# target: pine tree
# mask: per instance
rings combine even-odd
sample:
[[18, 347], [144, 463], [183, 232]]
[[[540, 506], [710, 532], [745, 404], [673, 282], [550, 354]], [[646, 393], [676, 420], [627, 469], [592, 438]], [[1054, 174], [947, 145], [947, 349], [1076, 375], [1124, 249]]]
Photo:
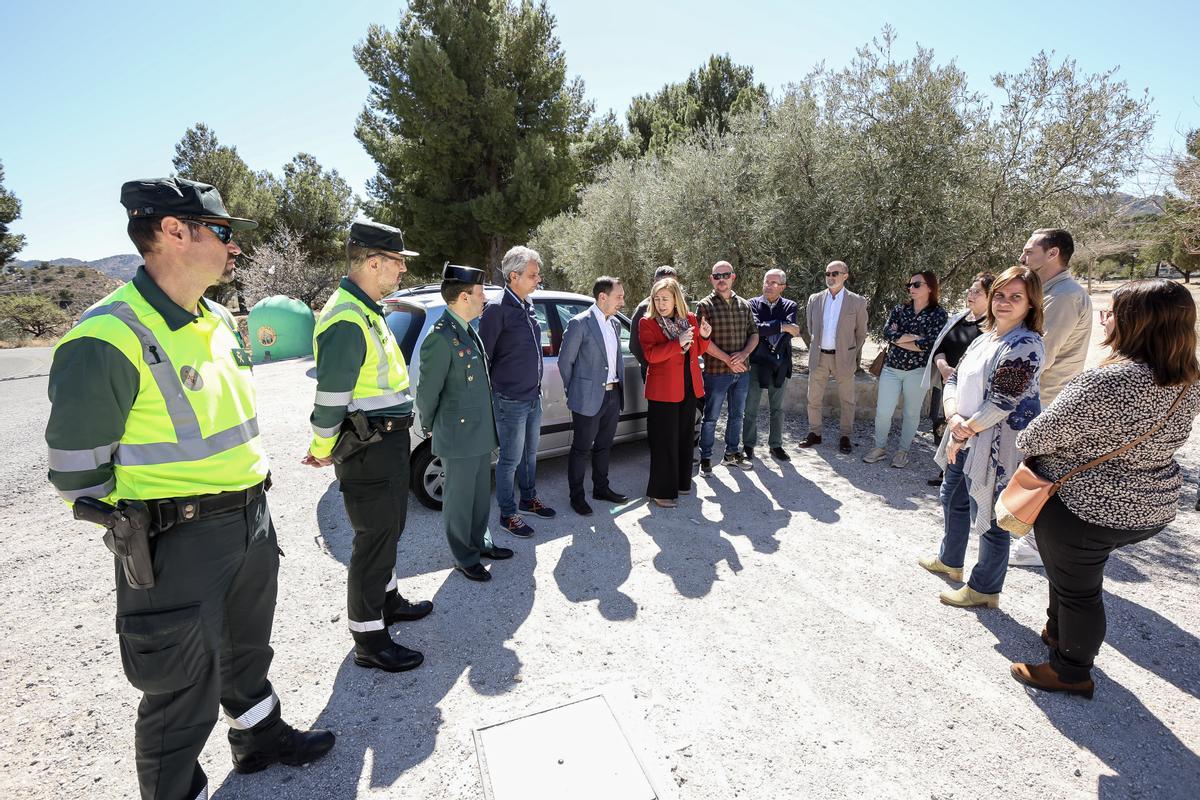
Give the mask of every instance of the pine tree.
[[356, 125], [356, 135], [378, 165], [378, 173], [368, 184], [368, 212], [374, 219], [401, 227], [412, 247], [424, 256], [409, 267], [436, 275], [443, 260], [496, 268], [509, 245], [524, 242], [538, 223], [572, 203], [580, 169], [570, 146], [582, 136], [592, 109], [583, 101], [581, 80], [567, 80], [565, 56], [554, 30], [555, 21], [544, 2], [512, 4], [506, 0], [413, 0], [394, 32], [374, 25], [355, 50], [356, 60], [371, 82], [370, 98]]

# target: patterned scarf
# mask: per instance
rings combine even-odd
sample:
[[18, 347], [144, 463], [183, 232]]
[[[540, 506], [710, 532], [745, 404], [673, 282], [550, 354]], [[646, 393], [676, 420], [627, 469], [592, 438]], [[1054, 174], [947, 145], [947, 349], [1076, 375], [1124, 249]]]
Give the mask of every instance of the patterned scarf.
[[677, 340], [684, 332], [690, 328], [690, 323], [686, 316], [681, 319], [673, 317], [669, 318], [661, 316], [656, 316], [661, 329], [669, 341]]

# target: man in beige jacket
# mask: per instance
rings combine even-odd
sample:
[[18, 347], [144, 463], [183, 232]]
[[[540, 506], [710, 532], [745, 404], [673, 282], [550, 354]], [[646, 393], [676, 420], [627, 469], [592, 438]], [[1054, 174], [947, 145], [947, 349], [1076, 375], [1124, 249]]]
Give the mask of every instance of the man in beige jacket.
[[[1074, 250], [1073, 238], [1067, 230], [1046, 228], [1034, 231], [1024, 247], [1020, 262], [1037, 273], [1041, 279], [1044, 296], [1044, 335], [1045, 362], [1040, 377], [1040, 400], [1043, 411], [1050, 405], [1066, 385], [1084, 369], [1091, 335], [1092, 319], [1092, 305], [1086, 290], [1071, 276], [1068, 265]], [[1010, 565], [1040, 567], [1042, 562], [1036, 543], [1035, 532], [1031, 531], [1026, 537], [1014, 540], [1010, 554]]]
[[806, 313], [806, 328], [801, 335], [809, 349], [808, 413], [810, 431], [799, 446], [810, 447], [822, 443], [823, 401], [828, 380], [833, 377], [836, 381], [841, 407], [839, 450], [844, 453], [852, 452], [851, 438], [855, 421], [856, 398], [854, 377], [859, 365], [863, 345], [867, 337], [867, 300], [844, 287], [849, 275], [847, 264], [841, 261], [832, 261], [825, 269], [826, 290], [812, 295], [808, 299]]

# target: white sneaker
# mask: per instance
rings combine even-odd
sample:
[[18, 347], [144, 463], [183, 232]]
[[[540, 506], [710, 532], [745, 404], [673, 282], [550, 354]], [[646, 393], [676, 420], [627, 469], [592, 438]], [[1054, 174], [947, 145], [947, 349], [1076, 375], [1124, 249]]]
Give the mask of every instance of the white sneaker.
[[887, 457], [887, 451], [883, 448], [877, 446], [864, 455], [863, 461], [867, 463], [875, 463]]
[[1015, 540], [1011, 546], [1008, 565], [1020, 567], [1043, 567], [1043, 562], [1037, 547], [1033, 532], [1029, 532], [1025, 537]]
[[890, 465], [895, 468], [903, 468], [908, 465], [909, 457], [908, 451], [901, 450], [896, 453]]

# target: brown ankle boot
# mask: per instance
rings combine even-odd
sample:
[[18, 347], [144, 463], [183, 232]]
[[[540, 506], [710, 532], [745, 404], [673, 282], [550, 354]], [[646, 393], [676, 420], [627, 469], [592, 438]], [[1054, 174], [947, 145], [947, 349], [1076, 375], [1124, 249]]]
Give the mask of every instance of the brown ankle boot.
[[1049, 663], [1045, 663], [1034, 665], [1022, 663], [1015, 663], [1011, 665], [1010, 672], [1014, 679], [1027, 686], [1049, 692], [1063, 692], [1069, 695], [1081, 696], [1091, 700], [1094, 692], [1094, 682], [1090, 679], [1081, 682], [1069, 683], [1061, 681], [1057, 674]]

